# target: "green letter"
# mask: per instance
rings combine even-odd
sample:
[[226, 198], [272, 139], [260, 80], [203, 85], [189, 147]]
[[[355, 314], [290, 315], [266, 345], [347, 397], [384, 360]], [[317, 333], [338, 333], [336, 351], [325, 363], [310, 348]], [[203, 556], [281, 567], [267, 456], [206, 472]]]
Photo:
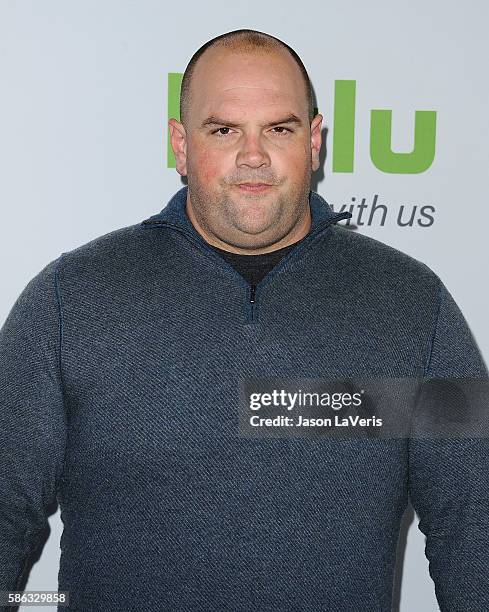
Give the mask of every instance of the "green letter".
[[333, 172], [353, 172], [354, 162], [354, 141], [355, 119], [355, 103], [356, 81], [352, 80], [335, 80], [334, 110], [333, 143], [333, 164], [332, 168]]
[[392, 110], [371, 110], [370, 153], [372, 161], [379, 170], [388, 173], [411, 174], [424, 172], [431, 166], [435, 155], [436, 131], [436, 111], [415, 111], [415, 128], [414, 147], [411, 153], [394, 153], [391, 149]]
[[[183, 73], [168, 73], [168, 119], [174, 118], [180, 121], [180, 111], [179, 107], [180, 101], [180, 92], [183, 75]], [[167, 126], [167, 168], [175, 168], [176, 164], [173, 151], [171, 147], [169, 129]]]

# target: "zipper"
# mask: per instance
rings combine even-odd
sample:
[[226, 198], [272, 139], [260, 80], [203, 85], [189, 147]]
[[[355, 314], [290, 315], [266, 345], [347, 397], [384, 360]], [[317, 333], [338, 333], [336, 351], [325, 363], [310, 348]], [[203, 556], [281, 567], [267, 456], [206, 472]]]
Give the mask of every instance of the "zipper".
[[255, 302], [256, 285], [252, 284], [250, 287], [250, 303], [254, 304]]
[[279, 272], [290, 259], [298, 256], [322, 231], [327, 229], [332, 224], [343, 219], [351, 218], [351, 213], [344, 211], [336, 214], [327, 220], [320, 223], [304, 238], [299, 246], [287, 253], [273, 269], [257, 284], [249, 284], [240, 274], [206, 243], [204, 239], [194, 237], [189, 230], [181, 227], [181, 226], [163, 219], [147, 219], [141, 222], [141, 225], [157, 227], [165, 226], [170, 227], [179, 232], [198, 248], [216, 258], [243, 286], [247, 288], [248, 297], [247, 306], [248, 310], [247, 323], [257, 323], [257, 317], [258, 295], [263, 289]]
[[256, 289], [256, 285], [251, 283], [250, 288], [250, 299], [249, 297], [250, 307], [251, 312], [250, 315], [251, 321], [254, 321], [256, 317], [255, 316]]

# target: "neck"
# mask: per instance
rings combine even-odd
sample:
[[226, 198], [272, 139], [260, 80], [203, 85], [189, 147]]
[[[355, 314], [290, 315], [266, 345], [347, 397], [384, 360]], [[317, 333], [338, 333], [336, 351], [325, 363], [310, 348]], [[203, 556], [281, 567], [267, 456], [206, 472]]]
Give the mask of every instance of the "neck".
[[190, 199], [188, 194], [186, 206], [186, 213], [195, 229], [208, 244], [233, 253], [248, 255], [255, 255], [268, 253], [288, 246], [297, 242], [307, 235], [311, 226], [311, 217], [309, 204], [305, 208], [305, 213], [300, 219], [298, 223], [284, 236], [272, 243], [262, 246], [251, 245], [247, 246], [236, 246], [235, 244], [227, 243], [211, 232], [207, 231], [198, 221], [194, 213]]

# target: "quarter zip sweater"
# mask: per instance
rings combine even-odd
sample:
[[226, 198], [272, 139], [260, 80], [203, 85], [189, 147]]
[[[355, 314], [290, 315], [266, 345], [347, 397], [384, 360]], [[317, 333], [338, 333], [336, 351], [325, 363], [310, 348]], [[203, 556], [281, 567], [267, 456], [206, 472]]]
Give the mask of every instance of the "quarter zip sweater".
[[251, 285], [199, 236], [185, 213], [187, 187], [181, 188], [162, 211], [135, 225], [118, 229], [59, 256], [33, 277], [15, 302], [0, 332], [0, 590], [14, 590], [21, 582], [24, 565], [47, 523], [47, 509], [58, 500], [63, 524], [58, 590], [69, 591], [71, 610], [87, 612], [173, 611], [280, 612], [289, 611], [390, 612], [399, 526], [409, 497], [420, 517], [419, 528], [427, 537], [425, 550], [441, 612], [484, 612], [489, 610], [489, 448], [487, 439], [245, 437], [238, 430], [238, 403], [243, 379], [253, 376], [324, 378], [371, 377], [386, 378], [487, 377], [487, 370], [467, 323], [443, 282], [426, 265], [389, 246], [336, 224], [351, 213], [334, 213], [322, 196], [310, 191], [311, 230], [257, 285]]

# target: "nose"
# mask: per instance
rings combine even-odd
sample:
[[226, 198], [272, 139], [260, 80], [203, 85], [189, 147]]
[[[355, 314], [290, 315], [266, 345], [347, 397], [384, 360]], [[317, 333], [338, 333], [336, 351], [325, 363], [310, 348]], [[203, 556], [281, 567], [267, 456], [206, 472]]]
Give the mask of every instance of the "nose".
[[243, 136], [237, 156], [236, 163], [238, 167], [245, 166], [256, 168], [270, 165], [270, 159], [260, 135], [255, 133]]

